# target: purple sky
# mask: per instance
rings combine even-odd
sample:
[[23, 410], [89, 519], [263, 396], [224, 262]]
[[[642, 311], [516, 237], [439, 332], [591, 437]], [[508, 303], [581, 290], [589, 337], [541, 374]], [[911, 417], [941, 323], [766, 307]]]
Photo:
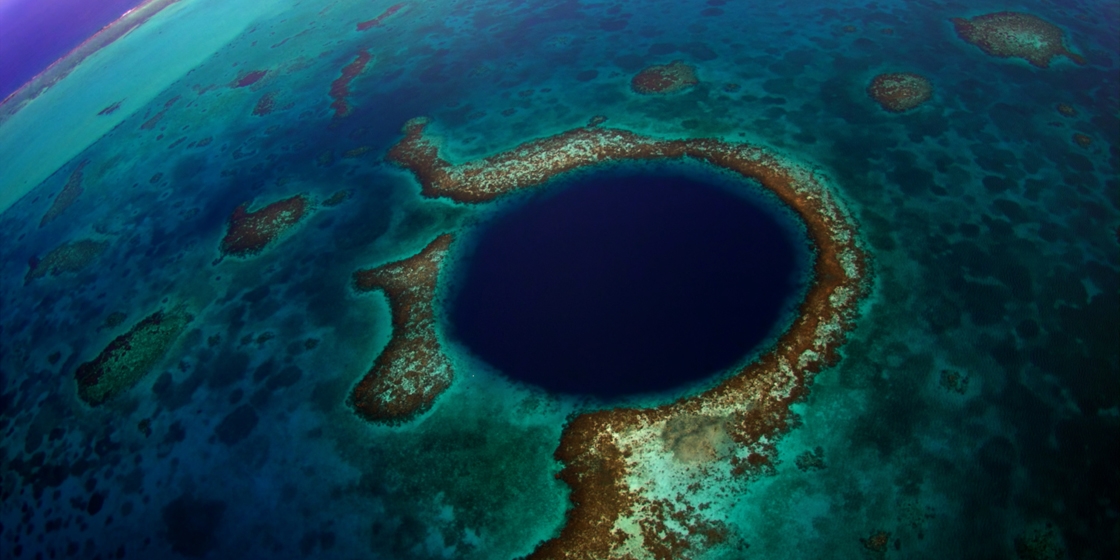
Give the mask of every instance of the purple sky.
[[44, 69], [105, 26], [114, 21], [130, 9], [142, 3], [142, 0], [0, 0], [0, 100], [5, 98]]

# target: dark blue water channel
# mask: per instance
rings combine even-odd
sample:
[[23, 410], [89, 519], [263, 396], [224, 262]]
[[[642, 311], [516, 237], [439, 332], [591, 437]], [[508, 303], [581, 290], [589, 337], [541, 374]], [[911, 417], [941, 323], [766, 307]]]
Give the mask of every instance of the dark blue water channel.
[[[721, 176], [710, 182], [693, 174], [605, 171], [590, 173], [520, 204], [483, 225], [465, 259], [449, 307], [450, 333], [476, 355], [508, 376], [552, 392], [612, 399], [629, 395], [662, 392], [700, 381], [739, 362], [771, 335], [800, 295], [809, 250], [798, 227], [791, 225], [792, 213], [781, 210], [776, 201], [733, 195]], [[760, 188], [742, 183], [737, 189]]]

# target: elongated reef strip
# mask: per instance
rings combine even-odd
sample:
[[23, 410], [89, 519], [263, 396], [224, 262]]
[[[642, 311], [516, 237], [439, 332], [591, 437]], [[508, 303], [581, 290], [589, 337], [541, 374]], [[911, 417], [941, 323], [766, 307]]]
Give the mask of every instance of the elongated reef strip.
[[359, 52], [356, 58], [342, 69], [340, 77], [332, 82], [329, 94], [333, 100], [331, 106], [335, 113], [335, 117], [339, 118], [347, 116], [353, 110], [348, 101], [350, 93], [349, 86], [353, 79], [363, 71], [373, 57], [365, 50]]
[[361, 31], [365, 31], [371, 28], [382, 25], [383, 21], [397, 12], [405, 6], [406, 4], [402, 2], [393, 5], [386, 9], [383, 13], [371, 20], [361, 22], [357, 24], [357, 30]]
[[359, 291], [384, 290], [389, 300], [392, 316], [392, 333], [389, 343], [376, 360], [374, 365], [351, 393], [350, 403], [361, 416], [373, 422], [394, 424], [406, 421], [430, 408], [437, 396], [450, 386], [454, 374], [450, 359], [443, 353], [437, 334], [433, 300], [441, 264], [452, 241], [452, 235], [442, 234], [417, 255], [372, 269], [356, 271], [353, 278], [355, 289]]
[[[555, 457], [565, 465], [559, 476], [571, 487], [571, 507], [559, 536], [539, 544], [530, 559], [571, 559], [680, 558], [703, 552], [730, 538], [728, 527], [711, 506], [712, 488], [728, 488], [722, 495], [741, 495], [741, 485], [774, 469], [777, 439], [791, 427], [790, 405], [807, 395], [814, 374], [838, 362], [838, 352], [858, 314], [858, 304], [869, 289], [869, 259], [859, 241], [855, 223], [822, 175], [811, 168], [759, 147], [710, 139], [661, 140], [614, 128], [586, 127], [531, 141], [489, 157], [454, 165], [440, 157], [439, 141], [425, 134], [428, 120], [420, 117], [405, 124], [403, 139], [389, 150], [387, 159], [414, 172], [425, 196], [449, 198], [464, 203], [484, 203], [520, 189], [536, 187], [561, 173], [606, 162], [622, 160], [692, 159], [726, 169], [758, 182], [800, 216], [815, 247], [812, 282], [790, 328], [766, 352], [707, 391], [672, 403], [647, 409], [623, 408], [583, 413], [565, 425]], [[683, 441], [705, 453], [683, 453], [670, 447]], [[435, 361], [432, 347], [424, 358]]]
[[101, 404], [134, 385], [155, 367], [184, 329], [194, 318], [181, 305], [167, 311], [159, 310], [139, 322], [126, 333], [115, 338], [94, 360], [82, 364], [77, 370], [75, 376], [78, 386], [78, 395], [89, 405], [96, 406]]

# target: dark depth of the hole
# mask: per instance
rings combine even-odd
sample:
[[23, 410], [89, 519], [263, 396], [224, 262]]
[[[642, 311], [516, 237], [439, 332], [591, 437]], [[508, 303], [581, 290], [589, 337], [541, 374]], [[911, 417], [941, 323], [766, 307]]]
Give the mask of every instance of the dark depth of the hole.
[[482, 226], [448, 308], [452, 335], [479, 357], [508, 376], [554, 392], [612, 398], [632, 394], [660, 392], [701, 380], [740, 361], [770, 334], [799, 288], [799, 251], [807, 251], [788, 225], [783, 226], [774, 210], [698, 180], [679, 176], [594, 173], [553, 194], [532, 200]]

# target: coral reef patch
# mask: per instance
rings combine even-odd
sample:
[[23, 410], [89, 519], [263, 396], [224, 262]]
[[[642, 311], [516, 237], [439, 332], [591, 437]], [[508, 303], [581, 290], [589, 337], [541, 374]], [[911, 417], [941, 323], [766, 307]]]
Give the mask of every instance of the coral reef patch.
[[354, 60], [342, 68], [340, 77], [333, 81], [330, 88], [330, 96], [333, 100], [331, 106], [335, 113], [336, 118], [346, 117], [352, 109], [348, 101], [350, 93], [349, 85], [355, 77], [363, 71], [373, 57], [365, 50], [359, 52]]
[[110, 246], [108, 242], [85, 239], [64, 243], [52, 250], [40, 259], [36, 257], [29, 260], [29, 269], [25, 276], [24, 283], [28, 284], [33, 280], [47, 275], [56, 276], [66, 273], [72, 273], [82, 270], [89, 265]]
[[75, 374], [79, 396], [89, 405], [96, 406], [101, 404], [134, 385], [152, 370], [185, 328], [194, 318], [182, 304], [165, 311], [160, 309], [139, 322], [126, 333], [117, 337], [93, 360], [80, 365]]
[[230, 255], [243, 257], [257, 254], [287, 230], [301, 221], [309, 212], [310, 202], [305, 195], [297, 195], [292, 197], [271, 203], [255, 211], [248, 211], [248, 204], [243, 204], [237, 207], [228, 219], [227, 232], [221, 242], [221, 251], [223, 255]]
[[931, 98], [932, 94], [932, 85], [929, 79], [921, 75], [912, 73], [888, 73], [875, 76], [868, 88], [868, 94], [885, 109], [892, 112], [899, 113], [914, 109]]
[[631, 81], [631, 87], [634, 92], [645, 95], [666, 94], [675, 93], [689, 88], [699, 83], [694, 67], [678, 60], [666, 65], [656, 65], [647, 67], [633, 77]]
[[1001, 58], [1017, 57], [1024, 59], [1036, 67], [1047, 68], [1054, 57], [1065, 56], [1078, 65], [1086, 64], [1083, 57], [1069, 50], [1065, 43], [1064, 33], [1061, 28], [1039, 17], [1024, 13], [1005, 11], [978, 16], [970, 19], [955, 18], [951, 20], [958, 36], [963, 40], [980, 48], [989, 55]]
[[74, 203], [83, 191], [82, 185], [83, 169], [88, 165], [89, 161], [84, 159], [71, 174], [67, 182], [63, 188], [53, 201], [51, 206], [41, 219], [40, 223], [40, 227], [42, 227], [56, 218]]

